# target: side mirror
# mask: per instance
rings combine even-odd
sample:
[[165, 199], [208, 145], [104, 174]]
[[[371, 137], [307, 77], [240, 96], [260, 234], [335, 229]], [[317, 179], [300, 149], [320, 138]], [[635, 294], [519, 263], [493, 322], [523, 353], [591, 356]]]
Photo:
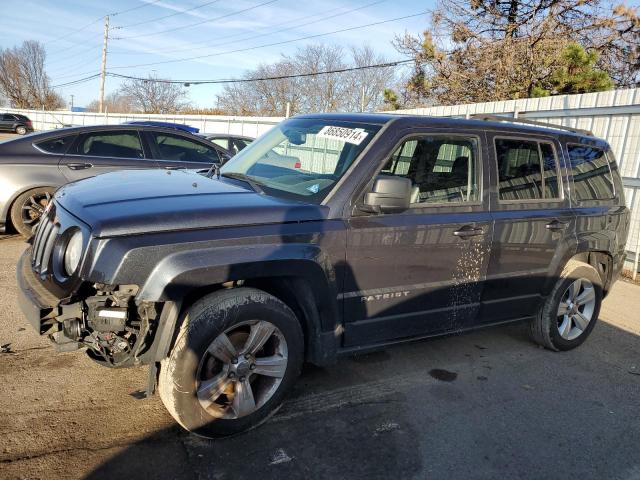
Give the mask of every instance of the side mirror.
[[376, 178], [371, 192], [365, 194], [364, 203], [360, 209], [369, 213], [398, 213], [406, 210], [410, 207], [410, 203], [412, 188], [412, 182], [407, 178], [396, 176], [379, 175]]

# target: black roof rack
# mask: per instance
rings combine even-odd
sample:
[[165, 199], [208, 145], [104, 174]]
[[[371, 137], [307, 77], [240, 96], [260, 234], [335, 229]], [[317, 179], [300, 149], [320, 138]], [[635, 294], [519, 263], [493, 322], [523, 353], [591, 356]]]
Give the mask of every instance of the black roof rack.
[[590, 136], [595, 136], [592, 132], [588, 130], [570, 127], [548, 123], [525, 119], [508, 117], [488, 114], [473, 114], [468, 118], [489, 121], [495, 121], [517, 123], [542, 127], [567, 131], [578, 134]]

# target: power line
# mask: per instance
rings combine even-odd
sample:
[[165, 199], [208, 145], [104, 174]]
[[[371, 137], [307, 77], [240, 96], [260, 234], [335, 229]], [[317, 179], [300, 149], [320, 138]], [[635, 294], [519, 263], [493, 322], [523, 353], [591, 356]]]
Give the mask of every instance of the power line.
[[[245, 83], [250, 83], [262, 81], [287, 79], [308, 77], [339, 73], [377, 68], [388, 68], [402, 65], [414, 62], [414, 59], [405, 59], [390, 62], [323, 71], [306, 73], [254, 78], [232, 79], [215, 79], [175, 80], [146, 78], [107, 72], [106, 75], [115, 78], [136, 80], [159, 83], [184, 84], [196, 85], [207, 84], [222, 84]], [[54, 88], [85, 83], [101, 76], [99, 72], [83, 78], [52, 86]]]
[[274, 3], [280, 0], [268, 0], [268, 1], [261, 3], [257, 5], [233, 12], [224, 15], [209, 19], [177, 27], [156, 32], [122, 37], [114, 37], [115, 40], [133, 39], [148, 36], [154, 36], [170, 32], [172, 32], [211, 22], [250, 11], [260, 7]]
[[347, 72], [377, 68], [384, 68], [393, 67], [414, 62], [414, 59], [404, 59], [390, 62], [368, 65], [329, 70], [324, 71], [285, 75], [253, 78], [235, 79], [192, 80], [174, 80], [147, 78], [125, 75], [109, 72], [106, 74], [112, 77], [158, 83], [199, 85], [206, 84], [220, 84], [249, 83], [262, 81], [300, 78]]
[[[161, 53], [168, 53], [188, 51], [192, 51], [196, 49], [213, 46], [207, 43], [201, 42], [200, 43], [192, 44], [188, 48], [168, 49], [163, 49]], [[275, 25], [271, 25], [267, 28], [263, 29], [265, 31], [295, 22], [315, 17], [318, 13], [313, 13], [313, 14], [295, 18]], [[112, 54], [125, 55], [147, 55], [153, 52], [142, 51], [122, 52], [115, 50], [117, 51], [111, 51]], [[243, 31], [234, 34], [217, 37], [217, 40], [224, 40], [241, 36], [247, 33]], [[338, 7], [326, 11], [323, 13], [329, 13], [344, 9], [344, 7]], [[241, 39], [237, 41], [243, 41]]]
[[369, 27], [420, 16], [428, 13], [424, 11], [417, 13], [403, 16], [381, 21], [371, 23], [342, 29], [324, 33], [311, 35], [300, 37], [294, 39], [253, 46], [245, 48], [232, 50], [210, 54], [162, 61], [142, 64], [115, 66], [110, 69], [134, 68], [182, 62], [214, 57], [215, 56], [242, 52], [297, 42], [298, 41], [321, 37]]
[[[73, 59], [77, 59], [80, 55], [84, 55], [88, 52], [95, 52], [96, 48], [99, 44], [94, 44], [86, 48], [82, 49], [75, 52], [71, 55], [66, 56], [62, 58], [55, 58], [51, 61], [45, 61], [47, 67], [51, 67], [67, 61]], [[87, 47], [88, 46], [79, 44], [75, 46], [83, 46]], [[102, 37], [102, 33], [100, 36]]]
[[58, 80], [73, 77], [79, 77], [79, 76], [91, 74], [94, 70], [91, 71], [79, 73], [75, 73], [67, 75], [59, 76], [54, 77]]
[[100, 17], [81, 27], [66, 34], [49, 41], [43, 43], [46, 45], [57, 42], [57, 41], [65, 39], [75, 34], [85, 30], [87, 28], [101, 21], [105, 17]]
[[193, 7], [185, 10], [179, 11], [163, 16], [154, 18], [149, 20], [138, 22], [114, 27], [118, 29], [128, 28], [141, 25], [166, 19], [172, 17], [190, 12], [218, 2], [221, 0], [213, 0], [198, 6]]
[[[93, 57], [89, 59], [85, 58], [79, 62], [63, 68], [58, 67], [58, 68], [53, 69], [53, 72], [46, 71], [48, 76], [58, 78], [57, 75], [64, 72], [72, 71], [80, 67], [85, 66], [94, 62], [98, 65], [102, 57], [95, 58], [95, 51]], [[92, 49], [95, 50], [95, 48]]]
[[[103, 21], [105, 15], [99, 17], [79, 28], [71, 31], [61, 36], [48, 41], [44, 42], [44, 46], [67, 38], [86, 29], [91, 26], [99, 22]], [[107, 15], [113, 16], [120, 15], [126, 13], [155, 4], [162, 0], [154, 0], [152, 1], [143, 3], [143, 4], [132, 8], [112, 13]]]
[[99, 72], [95, 74], [84, 78], [60, 84], [54, 85], [50, 88], [56, 88], [84, 83], [90, 80], [100, 77], [101, 74]]
[[146, 2], [142, 5], [141, 5], [124, 10], [108, 14], [110, 16], [115, 16], [119, 15], [133, 11], [149, 6], [153, 5], [160, 2], [162, 0], [152, 0], [154, 1]]
[[[317, 16], [317, 14], [309, 15], [271, 26], [268, 32], [239, 39], [222, 42], [206, 45], [206, 47], [216, 47], [226, 45], [232, 43], [250, 40], [285, 32], [314, 24], [333, 18], [351, 13], [388, 1], [389, 0], [378, 0], [368, 4], [330, 15], [325, 16], [315, 20], [300, 24], [298, 23], [293, 26], [278, 30], [272, 28], [291, 23], [293, 21], [299, 21], [308, 18], [312, 18]], [[163, 50], [159, 53], [167, 53], [185, 51], [194, 51], [193, 45], [192, 47], [172, 50]], [[219, 37], [216, 40], [224, 40], [230, 38], [236, 37], [243, 34], [243, 33]], [[324, 13], [333, 12], [344, 9], [344, 7], [339, 7], [331, 10]], [[135, 54], [148, 54], [151, 52], [135, 52]], [[123, 52], [114, 52], [121, 54]], [[133, 53], [124, 53], [128, 55]]]

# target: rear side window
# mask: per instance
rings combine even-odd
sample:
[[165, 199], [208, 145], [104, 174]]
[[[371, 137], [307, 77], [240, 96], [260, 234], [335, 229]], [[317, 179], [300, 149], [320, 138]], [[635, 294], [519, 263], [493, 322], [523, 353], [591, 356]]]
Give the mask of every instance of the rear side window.
[[61, 137], [44, 141], [36, 144], [39, 149], [45, 152], [55, 154], [64, 154], [68, 149], [73, 142], [77, 135], [69, 135], [67, 136]]
[[499, 176], [498, 183], [500, 200], [551, 200], [560, 198], [560, 190], [558, 182], [558, 164], [555, 151], [551, 143], [528, 140], [512, 139], [496, 139], [495, 144]]
[[74, 149], [74, 153], [80, 155], [103, 157], [130, 158], [143, 158], [144, 154], [138, 133], [135, 131], [109, 131], [105, 132], [96, 132], [85, 135]]
[[574, 195], [577, 201], [588, 200], [597, 200], [612, 199], [615, 195], [612, 175], [608, 161], [604, 150], [590, 146], [569, 144], [567, 146], [574, 183]]

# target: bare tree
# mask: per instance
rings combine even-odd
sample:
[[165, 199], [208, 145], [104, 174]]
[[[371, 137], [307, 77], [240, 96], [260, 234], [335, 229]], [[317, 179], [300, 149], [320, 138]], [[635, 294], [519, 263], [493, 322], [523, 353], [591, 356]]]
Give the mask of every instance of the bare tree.
[[[363, 111], [373, 111], [380, 107], [385, 101], [385, 89], [393, 84], [395, 80], [395, 67], [382, 67], [380, 68], [364, 68], [360, 70], [355, 70], [346, 74], [347, 86], [349, 92], [346, 98], [346, 106], [345, 110], [352, 111], [358, 111], [363, 107]], [[387, 61], [384, 56], [378, 54], [369, 46], [364, 46], [360, 47], [351, 47], [351, 54], [353, 61], [353, 66], [358, 67], [365, 67], [369, 65], [377, 65], [385, 63]]]
[[0, 90], [13, 106], [20, 108], [43, 108], [51, 110], [61, 108], [64, 104], [63, 100], [50, 86], [49, 79], [45, 71], [44, 65], [46, 57], [44, 46], [36, 41], [25, 41], [21, 46], [8, 49], [0, 49]]
[[384, 100], [384, 89], [394, 76], [393, 68], [376, 68], [328, 74], [324, 72], [364, 66], [385, 62], [384, 57], [377, 55], [370, 47], [350, 48], [347, 54], [341, 46], [309, 45], [300, 49], [292, 56], [283, 55], [280, 61], [267, 65], [263, 64], [256, 69], [246, 74], [245, 78], [257, 80], [253, 82], [242, 82], [225, 85], [222, 95], [217, 96], [219, 107], [233, 114], [246, 115], [285, 115], [287, 102], [291, 105], [291, 113], [300, 113], [330, 111], [359, 111], [361, 107], [362, 89], [365, 88], [365, 110], [373, 110], [381, 106]]
[[405, 95], [411, 103], [453, 103], [491, 101], [561, 93], [574, 93], [605, 90], [615, 86], [632, 86], [638, 83], [638, 21], [635, 9], [619, 7], [613, 14], [601, 0], [439, 0], [438, 8], [432, 16], [431, 29], [418, 36], [406, 34], [395, 39], [397, 50], [415, 57], [415, 70], [406, 84]]
[[[105, 111], [111, 113], [136, 113], [135, 104], [135, 100], [132, 96], [125, 95], [118, 91], [114, 91], [106, 95], [104, 101]], [[96, 99], [89, 103], [86, 108], [89, 112], [99, 112], [99, 100]]]
[[122, 84], [118, 91], [119, 95], [130, 99], [133, 110], [143, 113], [160, 113], [164, 114], [177, 113], [183, 108], [187, 106], [186, 97], [186, 91], [180, 84], [170, 83], [159, 78], [155, 75], [149, 75], [148, 79], [129, 79]]

